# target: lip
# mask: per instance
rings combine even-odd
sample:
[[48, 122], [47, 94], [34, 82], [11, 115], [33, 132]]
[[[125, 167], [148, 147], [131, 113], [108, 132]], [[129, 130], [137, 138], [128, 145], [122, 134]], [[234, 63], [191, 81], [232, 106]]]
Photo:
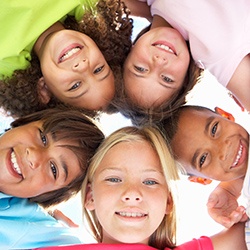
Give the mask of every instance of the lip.
[[[248, 153], [247, 155], [248, 151], [247, 148], [242, 142], [241, 140], [240, 142], [236, 152], [234, 159], [230, 168], [231, 169], [237, 168], [241, 166], [247, 159], [248, 157]], [[237, 162], [236, 164], [235, 166], [235, 162]]]
[[121, 220], [128, 221], [142, 221], [146, 219], [148, 217], [148, 213], [141, 211], [143, 210], [137, 209], [123, 209], [115, 212], [115, 215], [119, 217]]
[[[153, 43], [152, 46], [157, 48], [158, 49], [167, 53], [169, 53], [173, 55], [177, 55], [175, 47], [174, 48], [173, 44], [170, 43], [165, 41], [157, 41]], [[162, 48], [161, 48], [156, 45], [163, 45], [169, 47], [174, 53], [171, 52]]]
[[13, 151], [13, 149], [10, 149], [7, 154], [6, 157], [6, 166], [9, 173], [14, 177], [19, 179], [23, 179], [23, 176], [17, 173], [15, 170], [11, 161], [11, 154]]
[[[61, 51], [58, 58], [58, 64], [62, 63], [76, 56], [80, 53], [81, 53], [81, 52], [83, 48], [83, 46], [77, 43], [72, 43]], [[69, 52], [70, 51], [74, 49], [77, 49], [78, 48], [79, 50], [71, 55], [65, 59], [63, 59], [63, 56]]]

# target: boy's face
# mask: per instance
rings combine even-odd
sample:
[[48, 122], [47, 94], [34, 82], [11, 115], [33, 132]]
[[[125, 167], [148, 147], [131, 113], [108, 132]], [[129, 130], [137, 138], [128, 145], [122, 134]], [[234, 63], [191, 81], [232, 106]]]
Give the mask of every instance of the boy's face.
[[55, 142], [51, 135], [42, 133], [42, 123], [37, 121], [10, 130], [0, 137], [0, 192], [15, 196], [24, 198], [33, 197], [49, 191], [55, 190], [63, 187], [70, 183], [74, 179], [81, 174], [81, 170], [77, 156], [72, 152], [72, 150], [62, 146], [71, 144], [64, 140]]
[[229, 181], [238, 178], [243, 177], [246, 173], [248, 158], [249, 136], [245, 129], [238, 124], [208, 110], [200, 111], [189, 109], [181, 113], [177, 132], [173, 139], [172, 143], [173, 151], [177, 158], [186, 170], [188, 174], [222, 181]]
[[124, 67], [124, 81], [125, 91], [132, 101], [141, 107], [148, 108], [152, 106], [160, 106], [164, 101], [168, 100], [178, 93], [182, 86], [187, 72], [190, 60], [189, 52], [185, 41], [179, 32], [174, 29], [166, 27], [159, 28], [154, 28], [146, 33], [138, 39], [127, 58]]

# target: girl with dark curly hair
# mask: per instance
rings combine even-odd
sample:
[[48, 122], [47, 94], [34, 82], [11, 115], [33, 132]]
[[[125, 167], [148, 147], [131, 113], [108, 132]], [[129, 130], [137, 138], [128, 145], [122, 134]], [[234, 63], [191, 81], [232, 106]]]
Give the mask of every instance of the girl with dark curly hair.
[[2, 37], [0, 55], [0, 105], [13, 116], [21, 116], [50, 107], [61, 105], [75, 106], [85, 111], [87, 115], [95, 116], [100, 111], [114, 112], [110, 102], [116, 94], [116, 85], [120, 86], [121, 76], [121, 66], [131, 47], [132, 22], [129, 16], [129, 11], [121, 0], [108, 0], [92, 1], [88, 0], [54, 1], [43, 0], [38, 2], [31, 0], [15, 1], [1, 1], [0, 8], [5, 11], [1, 12], [0, 19], [2, 24], [0, 30]]

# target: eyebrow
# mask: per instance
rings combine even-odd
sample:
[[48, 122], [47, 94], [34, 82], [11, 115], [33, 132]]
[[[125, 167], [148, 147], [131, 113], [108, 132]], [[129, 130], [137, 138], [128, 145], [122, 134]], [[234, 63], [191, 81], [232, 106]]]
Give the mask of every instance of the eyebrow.
[[[214, 119], [214, 118], [215, 117], [211, 116], [206, 119], [206, 123], [204, 131], [204, 134], [208, 134], [209, 133], [209, 129], [211, 124]], [[194, 169], [196, 169], [195, 165], [196, 165], [198, 155], [200, 154], [200, 149], [199, 149], [197, 150], [196, 150], [191, 160], [191, 167]]]
[[[87, 90], [83, 92], [76, 96], [71, 96], [67, 98], [71, 99], [77, 99], [84, 95], [87, 91]], [[103, 76], [105, 77], [100, 78], [98, 81], [100, 82], [104, 80], [109, 77], [110, 73], [111, 75], [111, 70], [109, 67], [109, 70], [106, 75]]]

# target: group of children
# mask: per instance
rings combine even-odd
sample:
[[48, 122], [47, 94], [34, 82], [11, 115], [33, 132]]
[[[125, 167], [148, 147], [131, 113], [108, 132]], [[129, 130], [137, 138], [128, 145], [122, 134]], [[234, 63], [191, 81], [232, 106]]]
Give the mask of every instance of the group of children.
[[[193, 88], [204, 68], [208, 69], [236, 96], [246, 109], [250, 109], [249, 97], [248, 48], [249, 42], [246, 35], [250, 5], [244, 0], [236, 3], [230, 0], [226, 4], [220, 0], [210, 3], [199, 1], [192, 4], [187, 1], [150, 0], [146, 1], [128, 0], [101, 0], [97, 1], [81, 0], [49, 2], [45, 0], [38, 2], [26, 0], [21, 4], [18, 0], [0, 2], [2, 11], [0, 18], [6, 25], [1, 25], [0, 32], [4, 37], [0, 52], [0, 105], [14, 117], [20, 117], [12, 123], [12, 128], [0, 137], [1, 176], [0, 193], [1, 247], [9, 249], [26, 249], [48, 247], [43, 249], [92, 249], [96, 248], [111, 249], [115, 248], [138, 249], [246, 249], [244, 224], [247, 219], [244, 209], [236, 203], [242, 189], [249, 200], [248, 181], [248, 167], [249, 135], [244, 128], [232, 121], [232, 116], [223, 112], [219, 115], [210, 110], [199, 107], [183, 106], [187, 92]], [[176, 247], [176, 223], [174, 182], [178, 179], [179, 171], [176, 161], [190, 177], [211, 178], [222, 182], [212, 194], [217, 197], [209, 202], [209, 213], [216, 220], [229, 228], [216, 235], [193, 240]], [[67, 229], [41, 209], [57, 204], [76, 194], [80, 189], [82, 193], [83, 216], [98, 244], [83, 244]], [[91, 119], [101, 112], [119, 112], [131, 118], [134, 124], [141, 124], [146, 121], [155, 123], [157, 127], [126, 127], [116, 131], [105, 139], [98, 125]], [[133, 25], [130, 12], [150, 19], [151, 24], [132, 45], [131, 37]], [[227, 48], [221, 38], [231, 40]], [[52, 247], [68, 244], [79, 244], [74, 246]], [[213, 13], [213, 19], [206, 17], [207, 13]], [[219, 31], [213, 40], [215, 29]], [[21, 227], [20, 233], [12, 234]]]

